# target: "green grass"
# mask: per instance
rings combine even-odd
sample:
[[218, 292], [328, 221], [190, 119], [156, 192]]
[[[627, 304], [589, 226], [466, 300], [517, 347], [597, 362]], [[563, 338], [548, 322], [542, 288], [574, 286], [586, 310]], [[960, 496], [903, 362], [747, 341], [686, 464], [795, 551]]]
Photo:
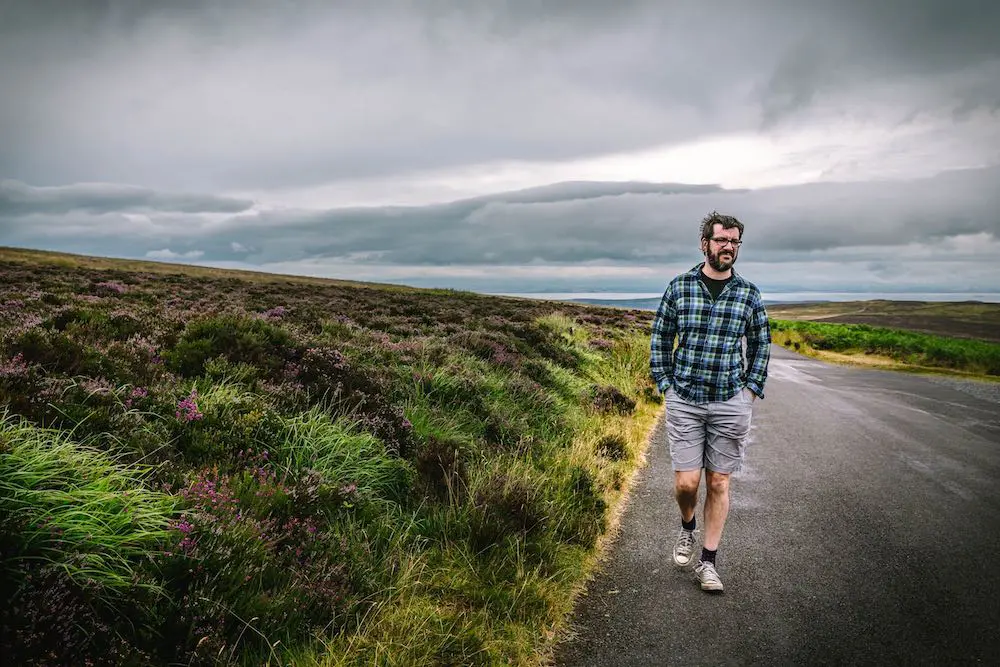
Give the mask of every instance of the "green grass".
[[[132, 590], [136, 579], [136, 564], [164, 541], [176, 504], [171, 496], [146, 489], [142, 480], [149, 470], [140, 466], [119, 464], [103, 452], [72, 441], [61, 432], [37, 428], [7, 413], [0, 416], [0, 512], [6, 516], [4, 529], [11, 530], [15, 526], [19, 533], [19, 549], [4, 561], [7, 568], [26, 560], [40, 561], [56, 567], [78, 586], [98, 589], [99, 594], [111, 596]], [[157, 590], [154, 584], [143, 584]]]
[[772, 332], [775, 342], [802, 351], [828, 351], [846, 354], [882, 356], [911, 367], [948, 370], [981, 375], [1000, 376], [1000, 344], [985, 341], [955, 338], [895, 329], [852, 324], [835, 324], [807, 321], [772, 320]]
[[[299, 654], [299, 664], [337, 665], [480, 664], [537, 664], [570, 612], [572, 599], [593, 565], [598, 537], [607, 532], [612, 510], [624, 494], [620, 484], [634, 469], [634, 463], [603, 461], [595, 454], [594, 433], [606, 428], [622, 435], [636, 456], [644, 444], [642, 428], [631, 427], [609, 421], [580, 411], [574, 416], [575, 438], [552, 441], [527, 460], [516, 455], [498, 456], [447, 493], [448, 504], [421, 511], [401, 541], [415, 540], [418, 545], [399, 566], [400, 575], [392, 584], [393, 595], [369, 610], [359, 627], [324, 639], [322, 653]], [[614, 373], [626, 368], [638, 376], [646, 354], [641, 335], [625, 339], [607, 365]], [[656, 407], [648, 406], [639, 422], [647, 425]], [[619, 488], [615, 490], [613, 468], [620, 465]], [[605, 364], [595, 363], [586, 370], [597, 375]], [[610, 481], [605, 487], [599, 482], [604, 476]]]

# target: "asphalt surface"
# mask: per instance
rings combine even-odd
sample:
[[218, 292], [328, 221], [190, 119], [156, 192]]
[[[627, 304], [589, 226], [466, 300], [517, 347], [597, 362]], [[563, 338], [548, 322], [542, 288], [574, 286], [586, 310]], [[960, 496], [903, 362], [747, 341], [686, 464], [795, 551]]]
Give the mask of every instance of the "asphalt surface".
[[[773, 347], [765, 400], [757, 401], [745, 469], [731, 481], [731, 508], [717, 562], [726, 590], [721, 596], [702, 593], [690, 571], [675, 568], [670, 556], [679, 521], [669, 457], [661, 419], [612, 548], [574, 613], [574, 635], [557, 647], [556, 665], [841, 665], [1000, 664], [1000, 404], [952, 384], [903, 373], [832, 366]], [[697, 517], [702, 531], [703, 484]]]

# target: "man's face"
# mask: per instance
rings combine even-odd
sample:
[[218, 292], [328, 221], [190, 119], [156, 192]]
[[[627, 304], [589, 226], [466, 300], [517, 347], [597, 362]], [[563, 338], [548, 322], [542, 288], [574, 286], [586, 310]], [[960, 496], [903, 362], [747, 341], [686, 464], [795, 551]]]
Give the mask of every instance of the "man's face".
[[735, 262], [738, 254], [740, 234], [738, 228], [723, 229], [721, 224], [716, 223], [713, 227], [713, 233], [711, 238], [703, 242], [703, 251], [706, 256], [708, 264], [716, 271], [724, 272], [730, 269]]

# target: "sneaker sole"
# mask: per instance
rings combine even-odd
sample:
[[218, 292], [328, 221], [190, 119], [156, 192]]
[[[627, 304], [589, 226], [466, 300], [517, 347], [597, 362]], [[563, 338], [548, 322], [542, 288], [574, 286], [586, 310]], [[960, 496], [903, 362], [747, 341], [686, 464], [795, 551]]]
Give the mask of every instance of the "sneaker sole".
[[702, 590], [708, 593], [718, 594], [723, 592], [724, 587], [721, 581], [717, 583], [703, 583], [698, 577], [697, 573], [695, 573], [695, 580], [699, 585]]

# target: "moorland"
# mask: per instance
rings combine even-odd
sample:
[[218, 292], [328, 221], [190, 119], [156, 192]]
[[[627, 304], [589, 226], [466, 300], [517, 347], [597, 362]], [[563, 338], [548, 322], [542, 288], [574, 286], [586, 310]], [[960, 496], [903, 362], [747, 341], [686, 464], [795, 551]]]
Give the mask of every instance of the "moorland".
[[660, 403], [647, 375], [649, 312], [366, 284], [5, 249], [0, 252], [0, 593], [0, 650], [8, 664], [297, 664], [537, 664], [561, 628], [602, 546], [642, 455]]

